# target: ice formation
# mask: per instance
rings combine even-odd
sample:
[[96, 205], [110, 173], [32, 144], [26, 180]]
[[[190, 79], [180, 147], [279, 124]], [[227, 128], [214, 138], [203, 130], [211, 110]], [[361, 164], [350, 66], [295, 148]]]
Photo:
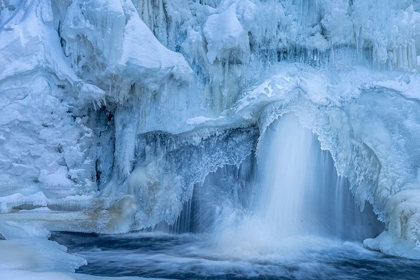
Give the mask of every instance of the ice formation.
[[199, 185], [205, 184], [207, 177], [221, 169], [231, 173], [255, 155], [267, 129], [284, 114], [294, 113], [304, 127], [317, 134], [323, 150], [330, 151], [337, 173], [348, 178], [351, 190], [361, 209], [368, 202], [387, 228], [377, 238], [364, 240], [366, 246], [389, 254], [420, 258], [420, 150], [417, 144], [420, 140], [420, 78], [419, 74], [420, 30], [420, 5], [418, 1], [366, 0], [266, 0], [89, 0], [0, 0], [0, 188], [1, 234], [12, 239], [15, 227], [22, 229], [21, 237], [47, 237], [45, 230], [62, 230], [107, 233], [118, 233], [155, 226], [162, 222], [173, 224]]

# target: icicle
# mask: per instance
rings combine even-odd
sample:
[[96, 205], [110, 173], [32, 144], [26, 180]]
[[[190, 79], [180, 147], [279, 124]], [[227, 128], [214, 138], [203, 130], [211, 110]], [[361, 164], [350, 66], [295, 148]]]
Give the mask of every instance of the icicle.
[[397, 56], [397, 58], [398, 68], [402, 68], [403, 66], [403, 59], [402, 48], [400, 45], [397, 49], [398, 58]]
[[155, 28], [154, 22], [153, 7], [153, 3], [152, 1], [154, 0], [146, 0], [148, 3], [148, 16], [149, 24], [148, 22], [149, 28], [153, 31]]
[[415, 69], [417, 68], [417, 61], [416, 44], [414, 39], [410, 45], [411, 47], [411, 54], [412, 68]]
[[143, 13], [143, 19], [144, 23], [146, 23], [149, 27], [150, 29], [149, 16], [149, 8], [148, 6], [149, 2], [148, 0], [144, 0], [143, 5], [144, 6]]
[[408, 46], [404, 45], [402, 47], [402, 54], [403, 62], [403, 66], [406, 70], [409, 67], [408, 62], [408, 54], [407, 47]]

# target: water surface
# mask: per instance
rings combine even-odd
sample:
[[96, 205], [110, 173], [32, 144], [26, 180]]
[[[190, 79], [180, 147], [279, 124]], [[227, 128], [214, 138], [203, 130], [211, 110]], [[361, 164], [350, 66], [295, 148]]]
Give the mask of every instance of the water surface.
[[177, 279], [414, 279], [420, 279], [420, 261], [392, 257], [376, 252], [365, 249], [360, 243], [310, 237], [304, 237], [286, 242], [283, 250], [275, 250], [262, 252], [252, 251], [247, 254], [241, 251], [236, 253], [229, 248], [219, 248], [209, 241], [209, 235], [184, 234], [136, 233], [117, 235], [106, 235], [71, 233], [58, 232], [52, 234], [52, 239], [68, 247], [69, 252], [79, 255], [88, 260], [88, 265], [80, 267], [76, 272], [102, 276], [134, 276]]

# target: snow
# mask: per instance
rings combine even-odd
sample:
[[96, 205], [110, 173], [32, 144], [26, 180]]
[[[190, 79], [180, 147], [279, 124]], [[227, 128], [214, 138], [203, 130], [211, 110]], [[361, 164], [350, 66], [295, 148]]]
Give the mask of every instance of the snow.
[[46, 206], [48, 202], [48, 200], [45, 196], [43, 192], [38, 192], [34, 194], [33, 195], [25, 196], [20, 193], [15, 193], [8, 196], [4, 196], [0, 198], [0, 206], [1, 212], [9, 212], [12, 208], [14, 206], [18, 206], [24, 204], [31, 204], [34, 206]]
[[420, 93], [418, 90], [420, 87], [420, 77], [417, 75], [401, 75], [395, 79], [382, 81], [378, 81], [371, 84], [395, 90], [399, 92], [407, 98], [420, 100]]
[[236, 15], [236, 5], [234, 4], [221, 13], [209, 16], [203, 28], [203, 30], [207, 43], [207, 50], [208, 48], [207, 56], [211, 64], [217, 58], [222, 58], [229, 55], [228, 53], [236, 49], [246, 52], [249, 45], [248, 36], [246, 32], [243, 28]]
[[29, 239], [15, 239], [13, 240], [0, 240], [0, 265], [1, 277], [4, 279], [16, 280], [20, 279], [43, 280], [51, 279], [58, 280], [84, 280], [107, 279], [118, 279], [122, 280], [135, 279], [146, 279], [138, 277], [114, 277], [116, 278], [100, 277], [73, 273], [75, 269], [86, 263], [85, 259], [66, 253], [66, 248], [52, 241], [44, 240], [38, 240], [35, 242]]
[[[420, 151], [416, 144], [420, 141], [419, 88], [420, 5], [415, 1], [338, 0], [304, 1], [274, 1], [226, 0], [220, 1], [152, 0], [130, 1], [102, 0], [83, 1], [13, 0], [0, 2], [0, 207], [3, 214], [0, 230], [9, 241], [13, 241], [15, 230], [23, 233], [18, 238], [46, 238], [49, 230], [118, 233], [156, 225], [161, 222], [174, 223], [182, 209], [183, 203], [191, 198], [194, 185], [204, 181], [208, 174], [228, 165], [238, 165], [250, 154], [258, 149], [259, 138], [275, 120], [292, 111], [304, 126], [318, 134], [322, 149], [330, 151], [339, 174], [349, 178], [352, 192], [362, 208], [365, 203], [370, 203], [378, 217], [387, 224], [387, 230], [376, 239], [366, 240], [365, 246], [390, 254], [418, 258], [416, 251], [420, 243], [419, 168]], [[10, 273], [14, 278], [29, 272], [16, 268]], [[51, 245], [55, 255], [64, 251], [55, 245]]]
[[191, 118], [186, 121], [187, 124], [193, 125], [197, 125], [202, 124], [206, 122], [215, 120], [214, 118], [210, 118], [203, 116], [199, 116], [197, 117]]
[[13, 240], [4, 240], [0, 241], [1, 253], [0, 257], [2, 261], [1, 268], [3, 270], [18, 270], [41, 271], [55, 271], [72, 272], [81, 265], [86, 264], [86, 261], [79, 257], [65, 253], [67, 248], [55, 242], [46, 240], [38, 240], [35, 242], [29, 239], [15, 239]]

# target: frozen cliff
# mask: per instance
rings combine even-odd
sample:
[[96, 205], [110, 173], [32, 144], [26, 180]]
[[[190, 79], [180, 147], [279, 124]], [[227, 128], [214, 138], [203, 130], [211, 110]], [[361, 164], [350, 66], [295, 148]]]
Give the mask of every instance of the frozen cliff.
[[0, 0], [0, 212], [0, 233], [6, 238], [47, 238], [49, 230], [116, 233], [175, 223], [183, 208], [209, 175], [222, 169], [233, 174], [245, 164], [256, 166], [261, 149], [262, 138], [276, 120], [288, 112], [296, 115], [301, 125], [316, 134], [322, 149], [330, 153], [338, 174], [348, 178], [350, 189], [361, 210], [366, 203], [386, 226], [382, 234], [365, 240], [368, 248], [406, 257], [420, 258], [420, 93], [420, 3], [414, 0], [393, 1], [389, 0], [266, 0]]

